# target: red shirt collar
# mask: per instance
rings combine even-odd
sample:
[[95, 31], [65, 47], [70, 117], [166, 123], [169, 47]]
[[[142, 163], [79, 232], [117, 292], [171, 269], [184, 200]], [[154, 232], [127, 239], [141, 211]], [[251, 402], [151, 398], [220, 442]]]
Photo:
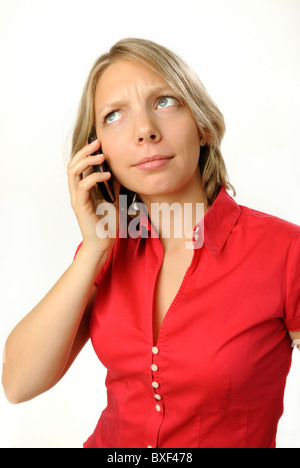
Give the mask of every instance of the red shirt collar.
[[[194, 229], [194, 233], [197, 234], [193, 240], [195, 248], [201, 248], [204, 243], [213, 256], [217, 257], [221, 251], [239, 218], [242, 209], [239, 206], [227, 192], [223, 186], [214, 202], [202, 220], [195, 225]], [[141, 212], [139, 216], [139, 228], [140, 234], [137, 239], [137, 250], [140, 243], [141, 239], [150, 237], [155, 238], [159, 237], [155, 229], [151, 224], [147, 212], [141, 203]]]
[[240, 207], [227, 192], [223, 187], [222, 187], [217, 197], [204, 218], [204, 242], [206, 246], [214, 256], [218, 256], [237, 222], [241, 213], [241, 209]]

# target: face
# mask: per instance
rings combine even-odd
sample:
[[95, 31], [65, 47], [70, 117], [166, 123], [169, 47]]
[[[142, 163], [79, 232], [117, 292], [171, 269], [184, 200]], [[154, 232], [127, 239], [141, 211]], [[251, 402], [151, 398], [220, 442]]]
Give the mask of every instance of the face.
[[138, 193], [141, 197], [168, 194], [181, 190], [195, 175], [198, 170], [198, 163], [200, 151], [200, 138], [198, 128], [192, 115], [166, 81], [145, 65], [132, 61], [118, 61], [106, 69], [99, 81], [96, 89], [95, 102], [96, 130], [103, 152], [114, 175], [122, 185], [133, 191]]

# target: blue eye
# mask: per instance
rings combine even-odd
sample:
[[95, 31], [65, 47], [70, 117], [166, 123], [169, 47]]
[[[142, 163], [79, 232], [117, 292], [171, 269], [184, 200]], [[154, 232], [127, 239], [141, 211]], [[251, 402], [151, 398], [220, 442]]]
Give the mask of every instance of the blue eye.
[[117, 114], [121, 114], [120, 113], [119, 111], [115, 111], [110, 113], [104, 118], [104, 121], [109, 124], [114, 122], [118, 120], [120, 120], [118, 119], [122, 117], [116, 118]]
[[[168, 106], [176, 105], [177, 103], [177, 99], [173, 97], [169, 96], [164, 96], [166, 97], [161, 97], [158, 102], [158, 107], [161, 108], [170, 107]], [[159, 107], [160, 106], [162, 107]]]

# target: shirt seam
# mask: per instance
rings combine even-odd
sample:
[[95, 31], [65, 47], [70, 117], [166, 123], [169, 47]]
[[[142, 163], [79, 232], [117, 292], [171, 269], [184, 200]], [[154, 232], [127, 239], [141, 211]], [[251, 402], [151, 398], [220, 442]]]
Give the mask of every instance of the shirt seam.
[[[289, 267], [293, 257], [297, 242], [300, 237], [300, 231], [299, 231], [297, 236], [294, 241], [290, 252], [288, 256], [288, 261], [286, 262], [285, 277], [285, 293], [284, 298], [285, 296], [284, 305], [284, 318], [286, 326], [289, 322], [289, 320], [286, 314], [287, 302], [288, 281], [288, 277]], [[300, 323], [300, 318], [299, 320], [299, 325]], [[290, 322], [293, 323], [293, 320]]]

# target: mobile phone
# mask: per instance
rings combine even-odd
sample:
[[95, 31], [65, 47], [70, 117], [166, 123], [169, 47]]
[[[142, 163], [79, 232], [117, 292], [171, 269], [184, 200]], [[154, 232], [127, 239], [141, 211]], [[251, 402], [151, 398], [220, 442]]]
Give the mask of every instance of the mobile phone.
[[[100, 191], [103, 197], [106, 201], [110, 203], [114, 203], [115, 201], [115, 195], [113, 187], [112, 176], [111, 178], [104, 182], [98, 182], [97, 184]], [[106, 160], [100, 165], [94, 165], [93, 168], [94, 172], [111, 172], [110, 168]], [[92, 131], [89, 136], [88, 141], [89, 144], [96, 140], [97, 138], [95, 128], [93, 128]], [[92, 154], [93, 155], [97, 155], [102, 153], [102, 150], [100, 146], [99, 150]]]

